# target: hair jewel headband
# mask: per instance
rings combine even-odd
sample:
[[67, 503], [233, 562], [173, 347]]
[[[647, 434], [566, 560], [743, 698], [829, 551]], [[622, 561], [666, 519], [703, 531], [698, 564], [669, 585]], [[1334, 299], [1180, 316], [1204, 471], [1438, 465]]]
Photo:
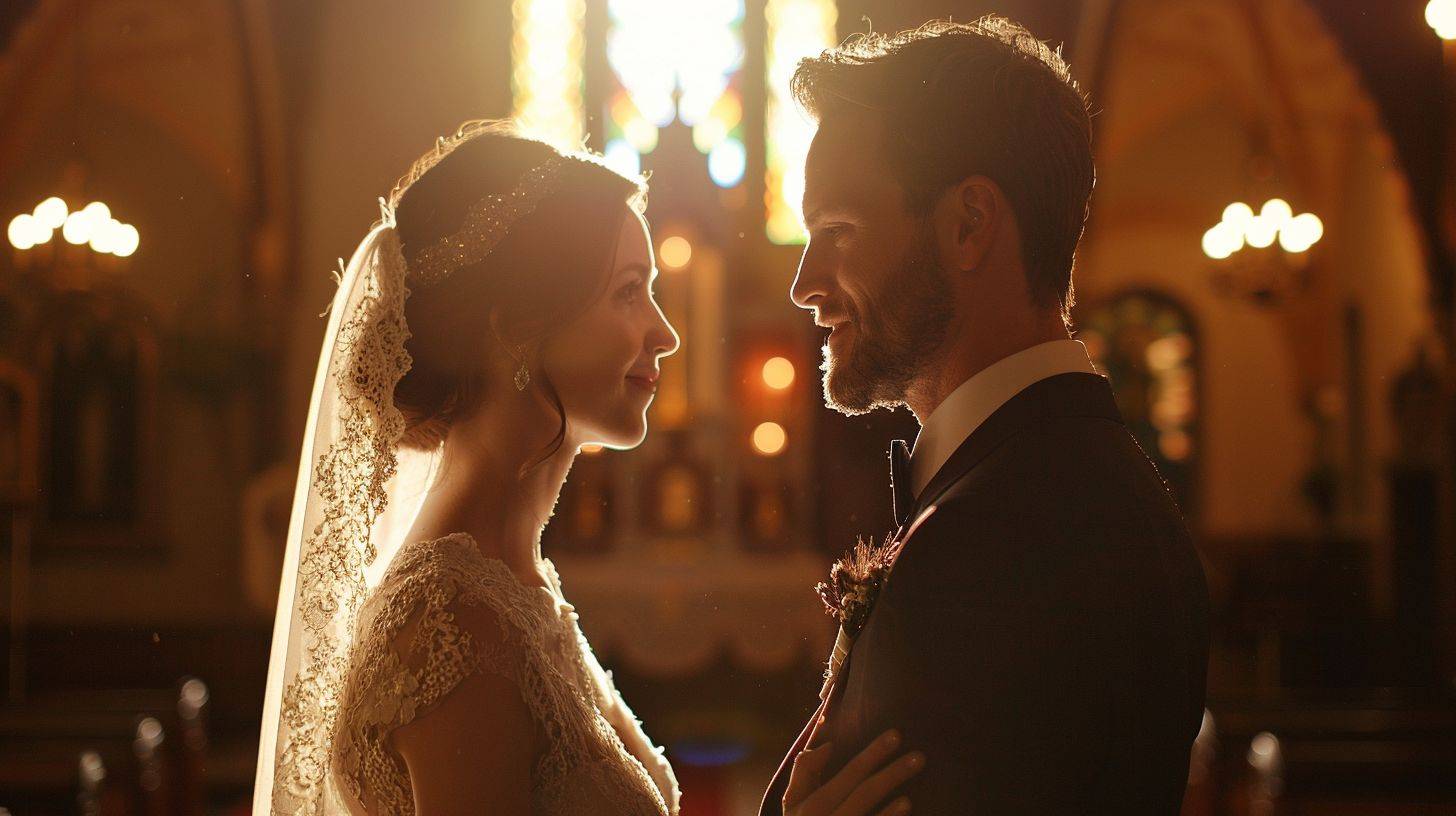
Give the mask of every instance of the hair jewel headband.
[[559, 187], [560, 173], [568, 161], [564, 156], [555, 156], [526, 172], [508, 193], [490, 193], [471, 206], [460, 228], [421, 251], [409, 268], [409, 277], [418, 284], [429, 285], [445, 280], [456, 269], [483, 261], [504, 238], [519, 219], [534, 211], [541, 200]]

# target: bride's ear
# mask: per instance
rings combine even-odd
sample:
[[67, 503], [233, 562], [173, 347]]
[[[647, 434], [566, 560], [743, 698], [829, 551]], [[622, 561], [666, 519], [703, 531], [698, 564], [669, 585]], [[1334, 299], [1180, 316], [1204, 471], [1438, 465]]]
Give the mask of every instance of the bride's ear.
[[504, 353], [504, 357], [514, 367], [519, 361], [521, 344], [502, 329], [499, 309], [493, 307], [488, 314], [488, 321], [492, 336], [499, 350]]

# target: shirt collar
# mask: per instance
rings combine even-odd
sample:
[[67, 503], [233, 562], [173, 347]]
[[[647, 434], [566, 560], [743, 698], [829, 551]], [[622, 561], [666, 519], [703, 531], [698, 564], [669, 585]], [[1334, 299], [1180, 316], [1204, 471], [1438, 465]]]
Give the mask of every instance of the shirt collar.
[[1046, 378], [1069, 372], [1097, 373], [1083, 343], [1072, 338], [1041, 343], [1005, 357], [972, 376], [950, 393], [925, 421], [915, 443], [911, 459], [912, 483], [915, 494], [919, 495], [954, 452], [991, 414], [1027, 387]]

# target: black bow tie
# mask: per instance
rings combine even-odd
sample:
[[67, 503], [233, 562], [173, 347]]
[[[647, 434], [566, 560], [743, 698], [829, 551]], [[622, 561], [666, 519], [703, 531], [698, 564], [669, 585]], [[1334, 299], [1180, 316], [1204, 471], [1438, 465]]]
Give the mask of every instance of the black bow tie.
[[910, 454], [907, 444], [904, 440], [891, 440], [889, 451], [891, 483], [894, 516], [897, 527], [904, 527], [914, 503], [914, 494], [911, 477]]

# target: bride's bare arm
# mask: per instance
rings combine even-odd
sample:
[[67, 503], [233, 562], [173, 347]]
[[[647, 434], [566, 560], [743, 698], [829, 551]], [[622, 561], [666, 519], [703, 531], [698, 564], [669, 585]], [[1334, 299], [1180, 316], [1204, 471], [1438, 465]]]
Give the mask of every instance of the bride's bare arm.
[[[518, 686], [502, 672], [480, 669], [463, 678], [430, 709], [392, 733], [392, 744], [408, 767], [417, 816], [476, 816], [481, 813], [530, 814], [531, 807], [532, 770], [538, 747], [538, 732]], [[480, 655], [500, 654], [501, 634], [495, 616], [487, 609], [469, 606], [453, 608], [456, 622], [469, 634]]]

